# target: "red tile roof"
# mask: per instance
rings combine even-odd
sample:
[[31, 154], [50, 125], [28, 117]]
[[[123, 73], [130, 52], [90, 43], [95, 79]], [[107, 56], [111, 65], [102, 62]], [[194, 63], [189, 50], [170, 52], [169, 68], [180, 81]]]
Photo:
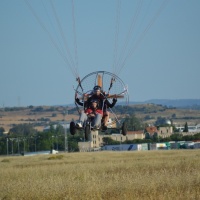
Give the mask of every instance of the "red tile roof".
[[146, 132], [150, 133], [151, 134], [156, 133], [154, 132], [158, 132], [157, 127], [153, 126], [148, 126], [150, 127], [146, 127]]

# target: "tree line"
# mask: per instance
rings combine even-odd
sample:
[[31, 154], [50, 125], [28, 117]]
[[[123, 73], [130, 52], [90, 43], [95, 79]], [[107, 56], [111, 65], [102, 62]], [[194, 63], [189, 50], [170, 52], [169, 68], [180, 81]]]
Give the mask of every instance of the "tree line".
[[[11, 154], [22, 154], [26, 152], [34, 152], [54, 149], [61, 151], [68, 151], [70, 152], [79, 151], [78, 142], [84, 141], [84, 135], [83, 131], [79, 131], [73, 136], [60, 125], [56, 125], [56, 129], [51, 123], [49, 130], [45, 131], [37, 131], [32, 124], [19, 124], [10, 129], [8, 134], [6, 135], [3, 134], [4, 130], [1, 126], [0, 129], [0, 155]], [[182, 136], [174, 126], [174, 131], [176, 133], [167, 138], [161, 138], [156, 135], [152, 138], [148, 138], [140, 140], [140, 139], [130, 141], [126, 141], [123, 143], [146, 143], [159, 142], [176, 141], [180, 141], [182, 140], [187, 141], [200, 140], [200, 133], [193, 135]], [[145, 130], [147, 124], [143, 123], [142, 119], [137, 118], [134, 114], [130, 114], [132, 115], [120, 120], [125, 120], [127, 125], [127, 130], [132, 131]], [[106, 137], [102, 140], [104, 140], [104, 144], [120, 144], [118, 142]], [[157, 119], [156, 124], [164, 123], [165, 119], [161, 117]], [[118, 129], [109, 131], [107, 134], [117, 133]], [[185, 133], [188, 129], [187, 123], [185, 125]], [[104, 132], [98, 134], [106, 134]]]
[[113, 140], [113, 139], [108, 137], [104, 137], [103, 140], [104, 144], [109, 145], [119, 145], [120, 143], [123, 144], [134, 144], [151, 143], [157, 143], [173, 141], [177, 142], [180, 141], [199, 141], [200, 139], [200, 133], [199, 133], [192, 135], [187, 135], [183, 136], [183, 135], [179, 133], [174, 133], [176, 134], [173, 134], [169, 137], [164, 138], [156, 136], [155, 136], [151, 138], [141, 139], [127, 140], [123, 142]]
[[[11, 129], [7, 135], [1, 135], [0, 138], [0, 153], [1, 155], [12, 154], [23, 154], [27, 152], [33, 152], [49, 150], [55, 149], [56, 150], [63, 151], [67, 151], [71, 152], [75, 151], [79, 151], [78, 146], [78, 142], [84, 140], [83, 135], [81, 132], [72, 137], [67, 129], [65, 133], [64, 129], [61, 125], [57, 125], [55, 129], [53, 125], [51, 125], [49, 130], [40, 132], [40, 131], [35, 130], [31, 124], [20, 124]], [[67, 140], [67, 142], [64, 141]]]

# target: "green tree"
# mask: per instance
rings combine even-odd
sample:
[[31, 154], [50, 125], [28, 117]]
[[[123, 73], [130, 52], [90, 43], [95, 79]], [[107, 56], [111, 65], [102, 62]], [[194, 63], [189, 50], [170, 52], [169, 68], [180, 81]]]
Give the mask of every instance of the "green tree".
[[75, 152], [79, 151], [78, 143], [75, 141], [70, 141], [69, 139], [68, 146], [68, 151], [71, 152]]
[[64, 134], [64, 127], [62, 125], [58, 124], [56, 128], [55, 132], [57, 135], [60, 134]]
[[172, 125], [174, 134], [176, 131], [176, 133], [181, 131], [174, 126], [176, 125]]
[[174, 114], [176, 113], [172, 114], [172, 118], [176, 118], [176, 114]]
[[173, 133], [170, 137], [171, 140], [174, 141], [179, 141], [184, 140], [182, 138], [182, 134], [176, 133], [174, 135]]
[[147, 132], [145, 132], [145, 139], [151, 139], [150, 134]]
[[158, 134], [156, 133], [154, 133], [152, 138], [153, 142], [158, 142], [159, 140]]
[[135, 131], [144, 129], [144, 125], [141, 120], [137, 118], [133, 113], [130, 117], [126, 118], [127, 125], [127, 129], [130, 130]]
[[33, 109], [34, 112], [43, 112], [44, 110], [42, 106], [38, 106], [40, 107], [36, 107], [34, 111]]
[[113, 145], [120, 144], [120, 142], [118, 141], [116, 141], [109, 137], [104, 137], [103, 139], [103, 143], [106, 145]]
[[166, 120], [166, 118], [164, 117], [157, 117], [157, 119], [155, 123], [156, 126], [163, 125], [165, 124]]
[[53, 147], [53, 141], [52, 134], [49, 130], [48, 132], [41, 132], [39, 136], [40, 136], [38, 140], [37, 145], [38, 150], [51, 150]]
[[198, 133], [194, 135], [194, 140], [200, 140], [200, 133]]
[[194, 140], [194, 136], [192, 135], [186, 135], [181, 138], [185, 141], [190, 141]]
[[183, 132], [188, 132], [188, 126], [187, 121], [184, 126], [184, 128]]
[[52, 117], [57, 117], [57, 114], [56, 113], [52, 113]]
[[5, 155], [6, 153], [6, 138], [5, 137], [1, 137], [0, 140], [0, 155]]
[[0, 136], [4, 134], [2, 133], [6, 130], [2, 127], [0, 127]]
[[9, 130], [9, 135], [28, 136], [33, 135], [37, 132], [33, 127], [33, 125], [29, 124], [20, 124], [15, 126]]

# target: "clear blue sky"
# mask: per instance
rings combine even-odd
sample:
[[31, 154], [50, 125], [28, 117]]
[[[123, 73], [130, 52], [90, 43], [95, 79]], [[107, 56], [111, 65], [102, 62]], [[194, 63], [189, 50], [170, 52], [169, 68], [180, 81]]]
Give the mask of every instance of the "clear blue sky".
[[[75, 21], [72, 16], [73, 9], [71, 0], [52, 0], [57, 16], [53, 11], [50, 0], [0, 0], [0, 107], [5, 106], [53, 105], [73, 103], [74, 94], [73, 87], [77, 85], [74, 75], [53, 43], [49, 33], [60, 49], [65, 48], [63, 39], [60, 35], [65, 35], [65, 39], [74, 62], [78, 61], [78, 71], [81, 78], [94, 71], [101, 70], [113, 72], [114, 54], [118, 58], [128, 56], [122, 69], [118, 76], [127, 84], [129, 89], [130, 101], [143, 101], [151, 99], [181, 99], [186, 98], [199, 99], [200, 49], [200, 0], [170, 0], [158, 16], [156, 14], [163, 1], [159, 0], [122, 0], [119, 7], [117, 0], [74, 0], [74, 11]], [[34, 16], [26, 2], [30, 3], [40, 22]], [[147, 32], [143, 31], [151, 24], [153, 17], [157, 16], [155, 21]], [[60, 22], [61, 32], [56, 19], [56, 15]], [[132, 52], [129, 57], [128, 51], [132, 48]], [[123, 47], [127, 40], [127, 49]], [[132, 23], [133, 30], [129, 32]], [[77, 49], [77, 57], [74, 50]], [[75, 23], [75, 30], [72, 28]]]

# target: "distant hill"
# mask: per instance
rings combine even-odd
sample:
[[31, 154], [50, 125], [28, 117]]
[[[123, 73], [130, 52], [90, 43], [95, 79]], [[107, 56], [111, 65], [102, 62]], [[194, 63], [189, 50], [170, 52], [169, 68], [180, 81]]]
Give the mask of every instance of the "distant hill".
[[141, 102], [130, 102], [130, 104], [147, 104], [151, 103], [165, 106], [171, 107], [182, 108], [199, 109], [200, 109], [200, 99], [177, 99], [173, 100], [167, 99], [153, 99], [149, 100]]
[[[191, 109], [195, 109], [200, 110], [200, 99], [173, 99], [175, 100], [169, 99], [152, 99], [150, 100], [137, 102], [135, 101], [129, 101], [129, 105], [133, 105], [148, 104], [155, 104], [170, 107], [180, 108]], [[63, 105], [62, 106], [75, 107], [75, 104], [66, 104], [68, 105]], [[128, 103], [122, 102], [118, 105], [125, 105]], [[56, 106], [58, 106], [57, 104]]]

